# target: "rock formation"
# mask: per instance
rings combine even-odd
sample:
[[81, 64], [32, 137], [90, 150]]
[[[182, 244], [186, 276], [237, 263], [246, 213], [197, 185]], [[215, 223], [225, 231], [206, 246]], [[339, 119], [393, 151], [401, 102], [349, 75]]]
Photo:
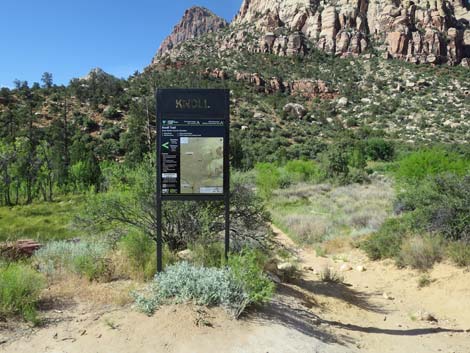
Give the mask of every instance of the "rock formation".
[[206, 8], [200, 7], [192, 7], [186, 11], [182, 19], [174, 28], [172, 32], [163, 42], [158, 50], [155, 60], [160, 56], [172, 49], [176, 45], [189, 39], [195, 38], [207, 33], [216, 31], [229, 25], [225, 20], [219, 17]]
[[[373, 48], [384, 52], [384, 57], [400, 59], [415, 63], [444, 64], [468, 66], [470, 62], [470, 6], [463, 0], [338, 0], [334, 2], [330, 0], [244, 0], [240, 9], [230, 27], [229, 34], [217, 39], [217, 50], [222, 51], [229, 49], [244, 49], [254, 52], [271, 53], [282, 56], [304, 55], [314, 47], [327, 53], [343, 57], [359, 55]], [[194, 21], [187, 11], [182, 22], [175, 28], [175, 32], [164, 43], [159, 51], [161, 56], [178, 42], [193, 37], [187, 29], [194, 27]], [[222, 28], [226, 22], [217, 22]]]
[[310, 0], [245, 0], [232, 25], [251, 24], [259, 31], [265, 33], [260, 39], [259, 50], [280, 55], [289, 55], [304, 54], [309, 43], [328, 53], [340, 56], [357, 55], [372, 47], [374, 43], [385, 42], [387, 57], [399, 58], [417, 63], [447, 63], [455, 65], [461, 63], [463, 58], [470, 58], [470, 47], [468, 43], [470, 39], [470, 10], [463, 0], [381, 0], [373, 2], [369, 0], [339, 0], [333, 4], [328, 1]]

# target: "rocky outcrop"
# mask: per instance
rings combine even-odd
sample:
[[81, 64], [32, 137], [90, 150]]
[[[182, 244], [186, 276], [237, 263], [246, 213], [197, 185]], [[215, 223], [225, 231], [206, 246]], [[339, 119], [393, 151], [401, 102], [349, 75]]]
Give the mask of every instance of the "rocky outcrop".
[[[218, 32], [213, 41], [215, 51], [240, 50], [275, 54], [281, 56], [304, 56], [314, 47], [329, 54], [344, 57], [365, 54], [370, 57], [372, 48], [382, 51], [385, 58], [394, 58], [416, 63], [444, 64], [468, 66], [470, 59], [470, 6], [463, 0], [338, 0], [334, 2], [330, 0], [244, 0], [240, 10], [227, 32]], [[194, 15], [202, 10], [187, 10], [181, 23], [176, 26], [173, 34], [162, 44], [157, 57], [168, 54], [175, 62], [183, 56], [187, 58], [194, 57], [207, 51], [202, 43], [196, 50], [193, 46], [190, 54], [176, 48], [171, 50], [176, 43], [225, 26], [225, 21], [221, 20], [209, 25], [203, 20], [197, 20], [204, 15]]]
[[462, 60], [470, 57], [470, 9], [464, 0], [380, 0], [376, 1], [366, 0], [339, 0], [334, 3], [328, 1], [310, 0], [244, 0], [241, 8], [232, 25], [250, 24], [258, 31], [265, 34], [261, 36], [259, 46], [255, 46], [254, 50], [282, 55], [304, 55], [312, 45], [325, 52], [339, 56], [355, 56], [363, 53], [375, 43], [385, 42], [387, 57], [401, 59], [417, 63], [430, 63], [434, 64], [447, 63], [454, 65], [461, 63], [464, 65], [468, 60]]
[[43, 246], [41, 244], [33, 240], [27, 240], [17, 240], [16, 242], [12, 242], [0, 243], [0, 256], [6, 259], [13, 260], [18, 260], [23, 258], [27, 258], [31, 257], [34, 253]]
[[337, 95], [337, 90], [332, 89], [324, 80], [302, 79], [290, 81], [285, 81], [278, 77], [273, 77], [268, 79], [263, 77], [258, 73], [236, 72], [234, 76], [236, 81], [243, 81], [251, 85], [259, 92], [263, 92], [268, 94], [279, 93], [287, 93], [293, 95], [299, 95], [305, 98], [310, 99], [317, 97], [325, 99], [334, 99]]
[[206, 8], [200, 7], [192, 7], [186, 11], [182, 19], [174, 28], [172, 32], [162, 43], [153, 61], [155, 62], [157, 58], [172, 49], [176, 45], [187, 40], [195, 38], [207, 33], [216, 31], [229, 25], [225, 20], [219, 17]]

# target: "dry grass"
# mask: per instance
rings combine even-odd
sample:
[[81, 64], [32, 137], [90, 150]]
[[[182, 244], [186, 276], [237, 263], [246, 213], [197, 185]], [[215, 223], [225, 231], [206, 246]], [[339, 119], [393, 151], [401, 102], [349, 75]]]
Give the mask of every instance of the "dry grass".
[[369, 234], [379, 229], [385, 219], [389, 217], [392, 211], [392, 203], [394, 192], [391, 183], [383, 180], [373, 180], [371, 184], [363, 185], [356, 184], [338, 187], [325, 184], [314, 185], [305, 183], [293, 185], [289, 188], [276, 191], [272, 199], [270, 208], [275, 222], [298, 242], [305, 244], [313, 244], [321, 242], [331, 242], [330, 250], [336, 245], [344, 247], [344, 243], [337, 244], [331, 240], [344, 237], [352, 238]]
[[133, 301], [129, 293], [143, 285], [136, 282], [127, 280], [123, 280], [106, 283], [91, 282], [86, 279], [71, 275], [66, 278], [56, 281], [47, 288], [43, 293], [43, 298], [55, 298], [69, 300], [76, 300], [93, 304], [101, 305], [106, 304], [111, 304], [119, 306], [124, 306], [129, 304]]
[[427, 236], [418, 236], [414, 235], [404, 240], [396, 263], [401, 266], [409, 266], [416, 269], [425, 270], [431, 269], [435, 262], [439, 262], [442, 258], [443, 248], [443, 244], [442, 239], [437, 236], [425, 235]]

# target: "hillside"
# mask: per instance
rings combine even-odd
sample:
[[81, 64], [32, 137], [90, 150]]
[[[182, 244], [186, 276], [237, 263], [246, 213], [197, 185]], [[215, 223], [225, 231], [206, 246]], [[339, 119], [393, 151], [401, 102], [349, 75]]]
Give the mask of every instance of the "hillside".
[[[116, 160], [137, 164], [153, 149], [155, 112], [154, 92], [157, 87], [200, 87], [227, 88], [231, 89], [232, 163], [235, 168], [252, 168], [256, 162], [305, 158], [316, 158], [331, 142], [348, 139], [357, 141], [373, 137], [400, 142], [401, 148], [408, 149], [424, 144], [445, 143], [463, 146], [470, 138], [470, 69], [464, 65], [467, 51], [468, 27], [468, 9], [457, 2], [436, 3], [425, 11], [413, 4], [409, 5], [414, 15], [403, 13], [407, 3], [383, 6], [377, 3], [381, 10], [377, 12], [367, 3], [349, 4], [337, 3], [332, 14], [335, 24], [328, 33], [328, 4], [300, 1], [245, 1], [233, 22], [229, 25], [208, 10], [196, 7], [188, 10], [143, 73], [137, 72], [126, 80], [117, 79], [98, 70], [92, 70], [87, 77], [72, 80], [68, 86], [29, 84], [18, 81], [15, 89], [2, 89], [0, 93], [0, 122], [6, 127], [0, 133], [0, 137], [8, 147], [18, 137], [34, 136], [34, 146], [45, 140], [52, 150], [65, 156], [48, 165], [61, 175], [78, 162]], [[433, 52], [432, 46], [423, 42], [422, 48], [428, 48], [426, 59], [419, 64], [410, 57], [393, 52], [385, 43], [388, 35], [405, 30], [408, 49], [412, 37], [430, 30], [438, 36], [455, 32], [461, 40], [455, 50], [460, 56], [453, 56], [451, 42], [445, 41], [445, 55], [436, 56], [436, 63], [424, 63]], [[419, 11], [436, 18], [436, 5], [445, 8], [441, 29], [435, 29], [433, 24], [416, 23]], [[339, 45], [344, 36], [364, 36], [368, 49], [360, 54], [350, 45]], [[385, 28], [381, 24], [392, 11], [395, 19], [402, 19], [401, 29], [394, 27], [374, 34], [373, 27]], [[326, 33], [332, 34], [329, 41], [345, 51], [328, 50], [319, 43], [329, 38]], [[317, 17], [322, 19], [321, 26], [314, 31], [315, 21]], [[345, 12], [352, 6], [352, 14], [349, 18]], [[11, 161], [6, 154], [3, 161]]]

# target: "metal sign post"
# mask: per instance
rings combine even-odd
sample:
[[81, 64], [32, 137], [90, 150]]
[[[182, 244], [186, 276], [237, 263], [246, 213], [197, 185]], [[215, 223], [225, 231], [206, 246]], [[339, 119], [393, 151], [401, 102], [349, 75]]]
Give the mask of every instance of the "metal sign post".
[[164, 200], [183, 201], [225, 201], [225, 256], [228, 257], [230, 243], [229, 232], [230, 197], [229, 134], [230, 123], [229, 118], [229, 91], [218, 89], [158, 89], [156, 94], [157, 110], [157, 184], [156, 201], [157, 271], [161, 272], [163, 268], [162, 257], [162, 204]]

